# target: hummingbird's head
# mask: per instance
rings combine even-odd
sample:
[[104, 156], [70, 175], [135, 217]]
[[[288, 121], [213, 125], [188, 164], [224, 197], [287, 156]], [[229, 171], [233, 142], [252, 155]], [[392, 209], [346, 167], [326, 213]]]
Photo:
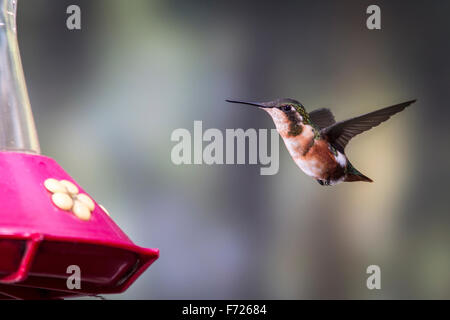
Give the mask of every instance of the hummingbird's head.
[[226, 100], [227, 102], [244, 104], [258, 107], [269, 113], [273, 120], [279, 133], [284, 137], [289, 136], [295, 136], [301, 133], [303, 124], [310, 124], [309, 116], [304, 107], [301, 103], [293, 99], [285, 98], [267, 102], [248, 102], [242, 101]]

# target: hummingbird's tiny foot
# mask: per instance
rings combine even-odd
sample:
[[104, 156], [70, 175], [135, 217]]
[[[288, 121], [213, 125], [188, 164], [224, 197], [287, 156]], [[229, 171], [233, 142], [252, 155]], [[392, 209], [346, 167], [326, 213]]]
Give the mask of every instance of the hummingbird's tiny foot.
[[329, 179], [326, 180], [316, 179], [319, 184], [323, 186], [330, 186], [331, 184]]

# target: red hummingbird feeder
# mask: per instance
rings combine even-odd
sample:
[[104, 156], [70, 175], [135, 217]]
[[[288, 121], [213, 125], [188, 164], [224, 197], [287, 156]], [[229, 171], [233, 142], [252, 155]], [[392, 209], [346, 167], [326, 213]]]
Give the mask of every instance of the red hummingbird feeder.
[[[67, 297], [119, 293], [127, 289], [159, 256], [159, 250], [142, 248], [135, 245], [114, 222], [104, 208], [98, 204], [51, 158], [41, 155], [20, 59], [16, 34], [16, 12], [17, 0], [0, 0], [0, 185], [0, 299], [54, 299]], [[73, 270], [78, 270], [79, 285], [74, 287], [68, 285]]]

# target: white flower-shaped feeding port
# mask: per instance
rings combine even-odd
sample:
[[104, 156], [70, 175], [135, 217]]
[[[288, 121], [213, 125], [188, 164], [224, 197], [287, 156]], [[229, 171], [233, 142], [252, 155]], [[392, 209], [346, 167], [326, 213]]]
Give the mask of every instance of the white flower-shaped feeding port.
[[82, 220], [88, 221], [91, 217], [91, 212], [95, 209], [95, 204], [93, 200], [87, 195], [79, 192], [78, 187], [71, 182], [67, 180], [58, 180], [51, 178], [45, 180], [44, 185], [47, 190], [53, 194], [51, 196], [53, 204], [60, 209], [67, 211], [72, 211], [75, 216]]

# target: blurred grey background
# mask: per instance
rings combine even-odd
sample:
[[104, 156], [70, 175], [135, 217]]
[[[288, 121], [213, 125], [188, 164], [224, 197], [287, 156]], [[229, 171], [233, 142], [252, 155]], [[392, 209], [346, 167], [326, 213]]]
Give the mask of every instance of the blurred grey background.
[[[18, 35], [25, 74], [43, 154], [53, 157], [100, 203], [104, 205], [121, 228], [140, 246], [160, 248], [161, 256], [126, 293], [107, 298], [156, 299], [257, 299], [352, 298], [367, 299], [390, 298], [450, 298], [449, 137], [450, 53], [449, 1], [299, 1], [291, 2], [95, 0], [20, 0], [18, 7]], [[297, 169], [280, 140], [280, 172], [274, 176], [260, 176], [258, 165], [174, 165], [170, 160], [172, 131], [177, 128], [193, 129], [193, 120], [203, 120], [203, 128], [274, 128], [265, 112], [225, 103], [223, 99], [269, 100], [280, 97], [298, 98], [309, 110], [320, 107], [331, 108], [339, 120], [414, 98], [419, 102], [384, 124], [352, 140], [346, 152], [356, 168], [376, 181], [372, 184], [350, 183], [324, 188]], [[82, 31], [69, 31], [66, 27], [66, 9], [72, 3], [82, 7]], [[366, 267], [374, 263], [382, 267], [382, 291], [366, 289]], [[372, 32], [366, 28], [366, 7], [375, 3], [381, 7], [382, 30]]]

